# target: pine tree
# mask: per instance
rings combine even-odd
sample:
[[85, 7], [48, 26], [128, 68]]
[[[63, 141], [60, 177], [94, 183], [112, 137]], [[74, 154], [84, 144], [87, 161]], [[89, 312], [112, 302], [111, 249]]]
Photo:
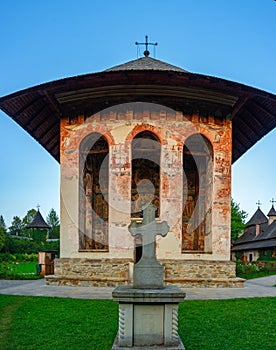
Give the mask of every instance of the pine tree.
[[5, 232], [6, 230], [6, 225], [4, 219], [2, 215], [0, 215], [0, 228], [4, 229]]

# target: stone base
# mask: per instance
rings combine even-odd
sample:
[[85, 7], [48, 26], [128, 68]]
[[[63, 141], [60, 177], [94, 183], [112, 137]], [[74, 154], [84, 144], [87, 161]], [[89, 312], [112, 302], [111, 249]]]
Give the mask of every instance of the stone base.
[[137, 289], [141, 288], [144, 289], [162, 289], [164, 286], [163, 280], [164, 276], [164, 270], [163, 266], [158, 263], [158, 264], [141, 265], [138, 263], [134, 265], [134, 273], [133, 278], [134, 280], [133, 287]]
[[118, 345], [118, 335], [117, 335], [113, 344], [112, 349], [113, 350], [131, 350], [129, 349], [136, 350], [143, 350], [147, 349], [152, 350], [185, 350], [185, 348], [180, 338], [179, 339], [178, 344], [173, 346], [158, 345], [143, 347], [145, 346], [134, 346], [130, 348], [131, 347], [123, 347]]
[[119, 330], [112, 349], [172, 349], [185, 349], [178, 335], [178, 304], [184, 300], [185, 294], [181, 289], [175, 286], [168, 286], [161, 289], [135, 289], [131, 286], [122, 286], [117, 288], [112, 292], [113, 300], [119, 302]]
[[[131, 278], [131, 273], [130, 265], [132, 262], [128, 259], [94, 259], [72, 258], [63, 258], [55, 260], [55, 275], [49, 275], [45, 277], [47, 285], [60, 285], [92, 287], [114, 287], [122, 285], [126, 285], [132, 283]], [[235, 263], [227, 261], [212, 261], [190, 260], [171, 260], [161, 260], [165, 270], [165, 285], [175, 285], [184, 288], [218, 288], [225, 287], [236, 288], [243, 287], [244, 279], [236, 278], [235, 271]]]

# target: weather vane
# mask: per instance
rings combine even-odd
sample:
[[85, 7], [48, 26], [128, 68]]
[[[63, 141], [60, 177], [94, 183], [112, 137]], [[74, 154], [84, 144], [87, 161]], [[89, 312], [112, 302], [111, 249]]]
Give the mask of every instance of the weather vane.
[[145, 57], [148, 57], [150, 53], [148, 49], [148, 45], [158, 46], [156, 45], [158, 45], [157, 41], [156, 43], [152, 43], [148, 42], [148, 37], [146, 34], [145, 39], [145, 43], [143, 43], [135, 42], [135, 45], [145, 45], [146, 47], [146, 48], [144, 52]]

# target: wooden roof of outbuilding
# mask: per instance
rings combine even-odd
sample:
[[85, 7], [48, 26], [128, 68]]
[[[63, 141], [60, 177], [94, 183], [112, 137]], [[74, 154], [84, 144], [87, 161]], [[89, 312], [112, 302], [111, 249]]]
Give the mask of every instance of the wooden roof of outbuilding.
[[60, 118], [89, 111], [94, 113], [116, 104], [137, 101], [159, 103], [175, 109], [184, 111], [190, 108], [191, 102], [203, 109], [205, 104], [218, 106], [218, 108], [229, 110], [233, 121], [233, 156], [232, 161], [234, 162], [259, 140], [276, 126], [276, 95], [244, 85], [215, 77], [191, 73], [153, 58], [144, 57], [101, 72], [77, 76], [50, 82], [29, 88], [0, 98], [0, 108], [20, 125], [46, 149], [55, 159], [59, 162], [60, 140]]
[[38, 210], [35, 215], [34, 218], [30, 224], [25, 227], [28, 229], [32, 229], [30, 228], [39, 229], [50, 229], [51, 227], [46, 223], [41, 214], [39, 210]]
[[[246, 225], [246, 229], [242, 236], [241, 236], [235, 241], [231, 251], [239, 251], [255, 249], [263, 249], [267, 248], [276, 247], [276, 219], [270, 224], [268, 224], [268, 220], [264, 213], [263, 213], [259, 207], [251, 218]], [[256, 235], [256, 225], [259, 225], [259, 233], [260, 234]], [[272, 209], [269, 211], [273, 213]]]
[[267, 218], [260, 208], [259, 207], [250, 219], [246, 224], [246, 227], [263, 224], [268, 222], [268, 220]]
[[[271, 224], [266, 226], [266, 229], [262, 230], [258, 236], [255, 235], [255, 230], [253, 234], [253, 230], [252, 233], [251, 238], [250, 240], [248, 235], [242, 239], [238, 239], [234, 244], [232, 250], [233, 251], [253, 250], [254, 249], [267, 249], [271, 248], [276, 247], [276, 221], [273, 221]], [[247, 233], [246, 231], [244, 235], [248, 234]], [[239, 237], [242, 238], [243, 236]]]
[[273, 205], [272, 206], [268, 214], [267, 215], [268, 217], [272, 216], [276, 216], [276, 211]]

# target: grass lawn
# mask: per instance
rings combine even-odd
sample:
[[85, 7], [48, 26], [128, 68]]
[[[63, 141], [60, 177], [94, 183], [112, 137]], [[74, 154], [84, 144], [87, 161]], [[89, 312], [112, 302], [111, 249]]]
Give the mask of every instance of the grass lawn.
[[[117, 332], [118, 305], [114, 302], [105, 300], [87, 300], [39, 297], [25, 297], [0, 295], [0, 350], [16, 349], [37, 350], [65, 350], [84, 350], [88, 349], [99, 350], [111, 349], [112, 344]], [[186, 301], [180, 304], [179, 313], [179, 333], [187, 350], [275, 350], [276, 336], [276, 298], [255, 298], [251, 299], [217, 300], [211, 301]]]
[[32, 262], [19, 262], [17, 263], [1, 263], [0, 270], [0, 278], [5, 279], [36, 279], [44, 277], [36, 274], [36, 264], [38, 263]]

